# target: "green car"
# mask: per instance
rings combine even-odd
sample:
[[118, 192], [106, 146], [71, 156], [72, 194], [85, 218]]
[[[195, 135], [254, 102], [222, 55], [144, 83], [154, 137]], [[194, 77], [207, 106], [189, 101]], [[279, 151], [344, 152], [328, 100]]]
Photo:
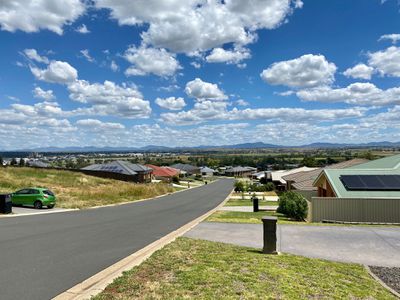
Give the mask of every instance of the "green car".
[[27, 188], [18, 191], [12, 194], [12, 201], [13, 205], [25, 205], [32, 206], [37, 209], [41, 209], [43, 206], [47, 206], [47, 208], [53, 208], [56, 202], [56, 198], [53, 192], [48, 189], [44, 188]]

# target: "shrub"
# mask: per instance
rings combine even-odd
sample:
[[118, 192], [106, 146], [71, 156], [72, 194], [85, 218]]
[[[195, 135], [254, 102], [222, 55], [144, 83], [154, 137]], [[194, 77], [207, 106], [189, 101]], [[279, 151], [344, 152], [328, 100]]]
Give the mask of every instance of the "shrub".
[[180, 181], [178, 176], [173, 176], [172, 178], [172, 182], [176, 184], [180, 184]]
[[243, 182], [241, 181], [236, 181], [234, 187], [235, 185], [235, 192], [244, 192], [245, 190], [245, 186]]
[[292, 192], [285, 192], [280, 196], [279, 201], [279, 205], [277, 211], [279, 213], [285, 214], [287, 217], [302, 221], [307, 217], [308, 210], [308, 206], [307, 201], [304, 197], [296, 193]]
[[268, 191], [273, 191], [275, 188], [274, 184], [271, 182], [267, 182], [269, 183], [264, 184], [265, 190]]

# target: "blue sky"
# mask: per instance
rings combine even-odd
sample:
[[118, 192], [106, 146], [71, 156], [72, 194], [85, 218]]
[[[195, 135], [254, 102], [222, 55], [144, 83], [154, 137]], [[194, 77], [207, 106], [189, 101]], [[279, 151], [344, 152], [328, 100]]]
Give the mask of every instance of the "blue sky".
[[0, 60], [0, 150], [53, 146], [142, 146], [150, 144], [172, 146], [218, 145], [258, 141], [284, 145], [298, 145], [316, 142], [339, 142], [400, 141], [400, 6], [396, 0], [356, 0], [352, 1], [280, 0], [189, 0], [184, 2], [177, 0], [125, 0], [63, 1], [39, 0], [4, 0], [0, 5]]

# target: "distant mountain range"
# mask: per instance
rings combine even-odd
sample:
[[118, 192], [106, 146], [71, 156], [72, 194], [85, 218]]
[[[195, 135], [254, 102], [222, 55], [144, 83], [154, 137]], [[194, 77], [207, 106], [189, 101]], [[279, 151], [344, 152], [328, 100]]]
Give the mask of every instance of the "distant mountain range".
[[194, 147], [171, 147], [151, 145], [143, 147], [67, 147], [63, 148], [57, 147], [47, 147], [31, 149], [23, 149], [12, 151], [15, 152], [170, 152], [185, 151], [208, 150], [258, 149], [288, 149], [292, 148], [315, 149], [344, 148], [357, 148], [380, 147], [400, 147], [400, 142], [392, 142], [385, 141], [381, 142], [375, 142], [355, 144], [343, 143], [315, 143], [297, 146], [286, 146], [271, 144], [260, 142], [217, 146], [205, 145]]

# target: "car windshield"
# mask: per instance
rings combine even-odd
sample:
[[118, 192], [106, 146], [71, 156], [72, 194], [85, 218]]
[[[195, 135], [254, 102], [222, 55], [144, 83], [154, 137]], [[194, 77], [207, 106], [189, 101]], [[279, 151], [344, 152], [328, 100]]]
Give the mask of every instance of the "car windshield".
[[43, 190], [43, 193], [51, 196], [54, 196], [54, 193], [52, 191], [48, 190]]

